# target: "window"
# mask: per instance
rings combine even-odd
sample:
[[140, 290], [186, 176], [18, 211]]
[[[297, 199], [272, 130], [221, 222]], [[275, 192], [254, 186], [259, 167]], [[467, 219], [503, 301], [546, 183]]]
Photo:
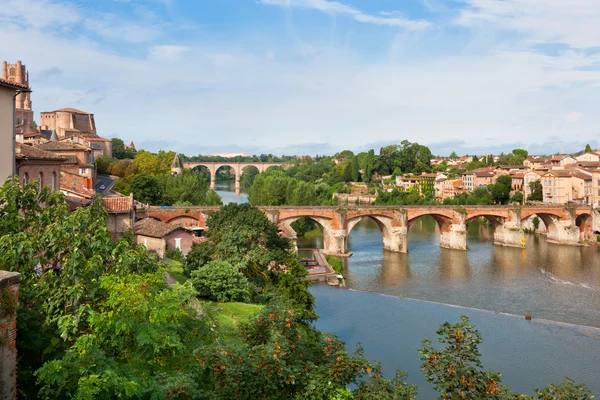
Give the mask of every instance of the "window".
[[[26, 172], [23, 176], [23, 186], [26, 186], [29, 182], [29, 174], [27, 173]], [[599, 192], [600, 194], [600, 189]]]
[[181, 238], [175, 238], [175, 245], [176, 249], [182, 250], [181, 249]]
[[42, 192], [41, 191], [43, 186], [43, 174], [41, 171], [38, 176], [38, 191]]
[[87, 168], [80, 168], [80, 174], [82, 175], [86, 175], [88, 173]]
[[51, 190], [54, 191], [57, 189], [56, 186], [56, 174], [54, 171], [51, 176]]

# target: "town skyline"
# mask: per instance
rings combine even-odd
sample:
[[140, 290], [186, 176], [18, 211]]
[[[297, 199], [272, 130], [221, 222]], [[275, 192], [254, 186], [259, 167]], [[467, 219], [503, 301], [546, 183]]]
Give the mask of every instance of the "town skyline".
[[30, 70], [35, 108], [37, 112], [73, 107], [97, 114], [99, 131], [106, 137], [124, 137], [149, 150], [169, 149], [194, 154], [231, 152], [287, 154], [332, 154], [345, 149], [356, 151], [381, 147], [405, 139], [429, 146], [435, 154], [495, 154], [522, 147], [535, 154], [573, 153], [588, 144], [597, 149], [599, 117], [592, 107], [599, 101], [600, 37], [593, 22], [600, 12], [600, 6], [592, 0], [585, 0], [572, 7], [554, 0], [538, 14], [534, 2], [507, 2], [495, 9], [491, 2], [468, 0], [458, 3], [441, 0], [401, 2], [382, 1], [270, 0], [191, 4], [178, 1], [112, 1], [95, 4], [62, 0], [32, 0], [26, 4], [11, 0], [0, 12], [0, 26], [5, 37], [2, 46], [3, 59], [27, 63]]

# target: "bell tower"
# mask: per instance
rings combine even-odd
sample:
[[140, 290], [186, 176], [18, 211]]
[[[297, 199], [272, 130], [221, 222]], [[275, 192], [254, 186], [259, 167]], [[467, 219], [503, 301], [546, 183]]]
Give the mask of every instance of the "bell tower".
[[[16, 104], [17, 124], [18, 130], [22, 133], [33, 131], [33, 125], [34, 117], [32, 107], [32, 103], [30, 97], [30, 92], [20, 93], [16, 98]], [[29, 81], [29, 76], [25, 65], [20, 60], [13, 64], [9, 64], [5, 61], [2, 62], [2, 79], [11, 82], [23, 85], [30, 88]]]

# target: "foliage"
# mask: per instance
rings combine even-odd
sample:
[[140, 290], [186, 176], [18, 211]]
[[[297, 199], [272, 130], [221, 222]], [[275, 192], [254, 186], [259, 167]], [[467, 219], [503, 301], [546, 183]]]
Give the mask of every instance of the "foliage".
[[122, 397], [131, 398], [165, 398], [183, 392], [188, 396], [200, 393], [201, 387], [193, 377], [193, 365], [197, 363], [193, 353], [196, 347], [206, 342], [210, 335], [208, 319], [198, 320], [196, 311], [189, 304], [195, 293], [190, 285], [178, 285], [171, 289], [167, 288], [161, 273], [121, 276], [105, 276], [100, 279], [100, 287], [108, 293], [101, 306], [89, 313], [90, 330], [76, 339], [73, 345], [61, 358], [45, 363], [36, 374], [41, 387], [40, 398], [110, 399]]
[[105, 225], [105, 212], [98, 198], [91, 205], [71, 212], [62, 194], [45, 188], [38, 192], [36, 183], [31, 183], [22, 189], [15, 178], [0, 188], [0, 268], [19, 272], [22, 278], [20, 288], [20, 302], [17, 317], [19, 328], [17, 343], [19, 362], [19, 386], [23, 397], [36, 397], [28, 391], [35, 391], [36, 387], [32, 380], [33, 372], [39, 368], [44, 361], [58, 356], [83, 333], [89, 331], [89, 317], [98, 303], [106, 294], [106, 290], [100, 286], [100, 278], [106, 274], [123, 275], [154, 271], [158, 268], [155, 260], [144, 249], [136, 246], [128, 237], [114, 243]]
[[179, 174], [172, 176], [169, 174], [164, 174], [159, 176], [158, 182], [162, 196], [162, 204], [167, 205], [204, 205], [211, 206], [223, 204], [217, 193], [209, 189], [209, 185], [202, 174], [195, 171], [186, 169]]
[[252, 185], [259, 174], [259, 172], [257, 168], [252, 166], [248, 166], [243, 169], [242, 174], [240, 179], [240, 183], [241, 187], [245, 189], [249, 189]]
[[192, 246], [192, 247], [185, 258], [185, 273], [187, 277], [191, 276], [191, 272], [198, 269], [202, 268], [206, 264], [212, 260], [215, 253], [215, 244], [211, 241], [205, 241], [198, 244]]
[[333, 270], [339, 274], [343, 273], [343, 261], [338, 258], [334, 256], [330, 255], [326, 255], [326, 259], [328, 263], [333, 269]]
[[443, 323], [436, 333], [440, 336], [437, 341], [444, 346], [440, 349], [433, 348], [430, 341], [424, 340], [423, 345], [419, 352], [421, 354], [422, 370], [429, 383], [433, 385], [435, 390], [440, 393], [444, 399], [497, 399], [508, 391], [501, 383], [501, 374], [484, 370], [480, 361], [480, 354], [478, 348], [482, 341], [481, 335], [469, 322], [468, 316], [461, 316], [461, 322], [457, 324]]
[[455, 151], [454, 152], [453, 150], [449, 156], [450, 159], [458, 159], [459, 157]]
[[510, 202], [513, 203], [523, 203], [524, 196], [522, 191], [518, 191], [510, 198]]
[[140, 150], [135, 156], [134, 163], [136, 165], [138, 173], [143, 174], [154, 175], [169, 174], [171, 164], [176, 154], [176, 153], [172, 151], [166, 152], [161, 150], [157, 155], [144, 150]]
[[186, 260], [181, 250], [177, 248], [173, 247], [167, 247], [165, 254], [166, 257], [172, 260], [178, 261], [182, 263]]
[[584, 153], [594, 152], [593, 151], [593, 150], [590, 145], [591, 144], [586, 144], [584, 151]]
[[358, 157], [352, 157], [352, 171], [351, 169], [352, 181], [354, 182], [358, 182], [360, 179], [360, 173], [359, 166]]
[[249, 202], [253, 205], [268, 205], [272, 206], [287, 205], [322, 205], [331, 204], [331, 200], [332, 194], [331, 189], [328, 185], [323, 183], [319, 184], [307, 182], [287, 176], [283, 171], [273, 169], [258, 175], [249, 191]]
[[534, 229], [536, 232], [539, 228], [540, 222], [540, 220], [538, 216], [535, 216], [532, 221], [533, 227], [534, 225]]
[[134, 194], [134, 198], [141, 203], [153, 205], [160, 205], [163, 201], [162, 193], [159, 188], [159, 182], [157, 178], [151, 175], [144, 174], [140, 174], [134, 176], [130, 184], [130, 189]]
[[108, 174], [110, 170], [111, 164], [115, 163], [114, 162], [111, 158], [103, 155], [96, 158], [95, 160], [97, 173], [100, 174]]
[[506, 204], [509, 199], [512, 183], [512, 178], [508, 175], [502, 175], [497, 178], [496, 184], [491, 185], [491, 194], [494, 201], [498, 204]]
[[236, 301], [246, 301], [249, 297], [249, 282], [238, 266], [233, 265], [226, 261], [211, 261], [201, 268], [191, 272], [191, 281], [199, 296], [208, 299], [221, 302]]
[[529, 183], [529, 185], [531, 193], [528, 197], [527, 199], [533, 201], [542, 201], [543, 199], [543, 188], [541, 182], [537, 181], [534, 181]]
[[296, 233], [297, 237], [304, 236], [310, 232], [317, 230], [321, 232], [319, 227], [315, 221], [308, 217], [302, 217], [292, 223], [291, 226]]
[[114, 158], [119, 159], [133, 159], [136, 153], [135, 149], [125, 149], [125, 145], [122, 139], [116, 138], [112, 138], [112, 154]]

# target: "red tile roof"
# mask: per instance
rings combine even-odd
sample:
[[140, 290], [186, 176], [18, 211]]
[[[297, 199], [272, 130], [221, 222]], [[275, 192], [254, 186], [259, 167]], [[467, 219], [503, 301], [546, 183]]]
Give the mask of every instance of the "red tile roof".
[[125, 213], [130, 212], [133, 208], [133, 198], [129, 196], [125, 197], [104, 197], [102, 200], [104, 206], [109, 213]]
[[43, 160], [65, 162], [66, 160], [65, 158], [52, 152], [47, 151], [24, 144], [20, 143], [16, 143], [16, 157], [18, 161], [19, 159], [26, 160]]
[[134, 230], [135, 234], [145, 236], [157, 238], [162, 238], [172, 232], [178, 229], [184, 229], [179, 226], [173, 225], [156, 220], [152, 218], [145, 218], [141, 220], [136, 222], [134, 226]]
[[18, 90], [31, 91], [28, 86], [18, 83], [3, 79], [0, 78], [0, 86], [3, 86], [8, 87], [12, 89]]

